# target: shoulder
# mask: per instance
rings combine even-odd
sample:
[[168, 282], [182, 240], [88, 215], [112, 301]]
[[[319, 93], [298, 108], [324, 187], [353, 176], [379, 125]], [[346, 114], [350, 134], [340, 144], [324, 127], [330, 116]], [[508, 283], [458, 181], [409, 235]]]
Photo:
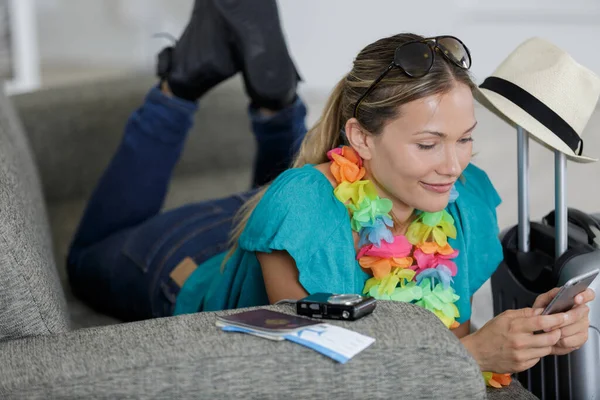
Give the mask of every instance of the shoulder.
[[302, 167], [289, 169], [280, 174], [270, 185], [266, 193], [272, 195], [282, 193], [290, 193], [308, 191], [316, 195], [324, 194], [329, 195], [333, 188], [326, 176], [313, 165], [306, 165]]
[[[502, 246], [498, 237], [499, 233], [496, 209], [501, 202], [500, 198], [487, 174], [481, 169], [471, 164], [465, 169], [461, 183], [456, 185], [459, 195], [455, 203], [450, 205], [449, 209], [451, 213], [459, 222], [457, 227], [458, 234], [457, 241], [462, 243], [457, 244], [463, 251], [459, 255], [464, 272], [462, 276], [464, 280], [463, 287], [467, 295], [467, 299], [475, 293], [487, 279], [489, 279], [503, 258]], [[470, 306], [466, 300], [462, 304], [465, 311]]]
[[287, 170], [278, 176], [265, 192], [253, 211], [240, 238], [242, 247], [257, 247], [254, 251], [263, 246], [248, 245], [255, 242], [274, 244], [274, 239], [278, 238], [277, 242], [284, 249], [299, 242], [303, 242], [309, 246], [315, 241], [330, 233], [345, 216], [345, 207], [333, 196], [333, 187], [323, 173], [311, 166]]
[[333, 194], [334, 189], [326, 176], [316, 168], [311, 165], [307, 165], [299, 168], [293, 168], [285, 171], [276, 178], [269, 187], [260, 201], [255, 212], [259, 212], [266, 208], [273, 212], [294, 209], [298, 211], [310, 209], [312, 213], [321, 211], [328, 212], [332, 209], [339, 208], [339, 203]]
[[460, 200], [471, 202], [477, 200], [482, 201], [489, 207], [493, 209], [497, 208], [501, 204], [501, 199], [490, 179], [486, 172], [472, 164], [469, 164], [463, 172], [462, 176], [456, 186], [460, 196], [464, 197]]

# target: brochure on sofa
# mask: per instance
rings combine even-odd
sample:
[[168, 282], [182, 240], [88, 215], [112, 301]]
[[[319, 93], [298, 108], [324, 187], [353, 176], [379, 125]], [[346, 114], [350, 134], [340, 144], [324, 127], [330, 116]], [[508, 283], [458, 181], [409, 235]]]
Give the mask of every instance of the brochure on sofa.
[[259, 309], [226, 316], [217, 317], [216, 325], [226, 332], [236, 332], [245, 333], [272, 340], [278, 341], [287, 340], [310, 348], [341, 363], [345, 363], [375, 342], [375, 339], [341, 327], [306, 318], [263, 309]]

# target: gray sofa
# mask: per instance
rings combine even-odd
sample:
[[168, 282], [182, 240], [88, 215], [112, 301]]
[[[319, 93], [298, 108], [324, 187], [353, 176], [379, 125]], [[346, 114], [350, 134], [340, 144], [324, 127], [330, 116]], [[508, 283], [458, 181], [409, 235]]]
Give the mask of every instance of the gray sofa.
[[[132, 77], [47, 90], [8, 98], [0, 97], [0, 336], [0, 399], [62, 398], [244, 398], [253, 399], [366, 398], [457, 399], [478, 398], [535, 398], [516, 383], [502, 390], [486, 389], [476, 364], [456, 338], [431, 313], [410, 304], [381, 302], [373, 315], [356, 322], [339, 324], [376, 338], [376, 343], [343, 366], [306, 348], [287, 342], [278, 343], [244, 335], [220, 332], [214, 325], [216, 312], [127, 323], [94, 312], [71, 296], [64, 270], [65, 252], [87, 197], [118, 143], [125, 121], [155, 81], [150, 77]], [[172, 185], [166, 208], [247, 188], [254, 145], [245, 113], [245, 98], [238, 80], [232, 80], [213, 91], [204, 99], [193, 131]], [[290, 306], [270, 307], [292, 313]]]

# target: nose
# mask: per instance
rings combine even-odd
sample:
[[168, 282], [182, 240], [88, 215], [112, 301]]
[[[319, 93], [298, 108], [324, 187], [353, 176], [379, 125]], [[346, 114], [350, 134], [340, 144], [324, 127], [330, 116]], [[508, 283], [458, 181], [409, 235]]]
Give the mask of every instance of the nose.
[[447, 146], [444, 152], [443, 159], [438, 167], [437, 172], [441, 175], [456, 177], [460, 175], [461, 168], [458, 155], [456, 146]]

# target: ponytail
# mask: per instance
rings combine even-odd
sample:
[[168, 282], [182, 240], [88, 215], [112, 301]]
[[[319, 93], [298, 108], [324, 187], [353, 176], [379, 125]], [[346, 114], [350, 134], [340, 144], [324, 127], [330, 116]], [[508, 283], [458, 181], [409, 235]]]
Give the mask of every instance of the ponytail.
[[[343, 127], [344, 120], [343, 115], [343, 99], [346, 81], [345, 76], [334, 88], [328, 99], [322, 115], [315, 125], [307, 133], [300, 147], [300, 149], [291, 168], [296, 168], [301, 167], [307, 164], [320, 164], [327, 161], [327, 152], [341, 144], [340, 132]], [[222, 268], [237, 249], [239, 239], [252, 213], [264, 195], [269, 186], [265, 186], [245, 203], [240, 209], [235, 217], [234, 226], [230, 236], [230, 249], [223, 261]]]

